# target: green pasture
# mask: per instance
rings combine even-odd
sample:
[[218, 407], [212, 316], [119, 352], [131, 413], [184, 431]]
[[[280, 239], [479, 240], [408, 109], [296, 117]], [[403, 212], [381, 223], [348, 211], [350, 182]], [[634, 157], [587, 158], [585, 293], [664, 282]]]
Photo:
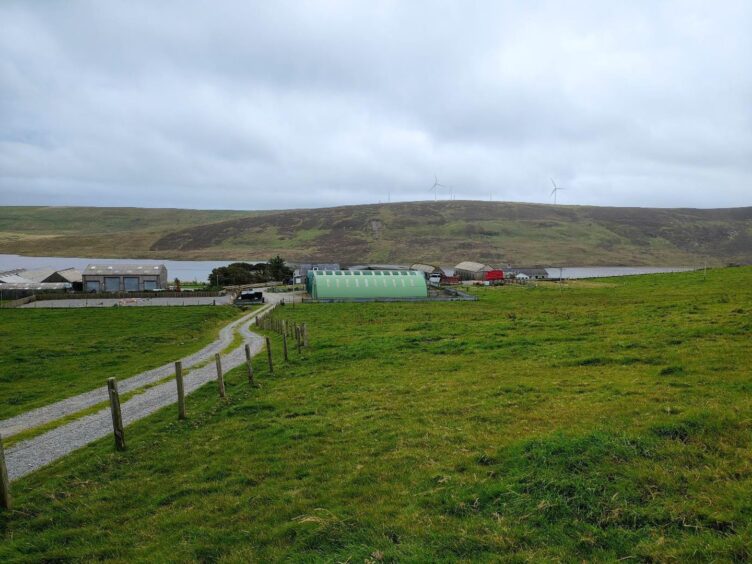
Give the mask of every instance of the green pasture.
[[478, 289], [478, 302], [386, 304], [316, 304], [279, 308], [276, 315], [308, 324], [311, 347], [282, 364], [279, 337], [274, 336], [275, 375], [269, 375], [263, 354], [253, 360], [260, 388], [249, 388], [241, 368], [227, 374], [228, 401], [221, 401], [210, 384], [188, 398], [188, 420], [179, 423], [173, 406], [126, 429], [128, 451], [116, 454], [107, 438], [13, 484], [16, 509], [0, 515], [0, 560], [64, 560], [269, 562], [642, 561], [749, 561], [752, 557], [752, 268], [691, 273], [637, 277], [574, 284]]
[[0, 420], [104, 385], [108, 377], [125, 378], [178, 359], [205, 346], [217, 338], [219, 330], [238, 314], [237, 309], [224, 307], [127, 307], [121, 308], [23, 309], [0, 309]]

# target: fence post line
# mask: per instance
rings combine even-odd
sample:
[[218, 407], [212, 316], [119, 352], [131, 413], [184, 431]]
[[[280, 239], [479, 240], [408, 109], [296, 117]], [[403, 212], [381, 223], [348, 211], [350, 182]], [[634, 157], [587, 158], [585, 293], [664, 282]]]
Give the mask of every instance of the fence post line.
[[0, 507], [4, 509], [11, 509], [12, 504], [10, 492], [10, 483], [7, 470], [2, 442], [2, 438], [0, 435]]
[[250, 345], [245, 343], [245, 352], [249, 384], [252, 386], [255, 386], [251, 355]]
[[295, 328], [295, 335], [297, 347], [297, 351], [299, 355], [301, 352], [301, 330], [300, 328], [296, 323]]
[[265, 337], [268, 360], [269, 368], [270, 375], [273, 375], [273, 366], [272, 353], [270, 339], [269, 337]]
[[113, 377], [107, 378], [108, 393], [110, 401], [116, 450], [122, 451], [126, 448], [123, 425], [119, 393], [117, 387], [117, 380]]
[[178, 360], [175, 364], [175, 371], [177, 391], [178, 407], [178, 419], [182, 420], [186, 418], [185, 398], [184, 391], [184, 385], [182, 371], [182, 362]]
[[286, 333], [282, 333], [283, 345], [283, 353], [284, 361], [287, 362], [288, 360], [288, 354], [287, 337]]
[[221, 358], [219, 353], [215, 353], [215, 359], [217, 375], [218, 386], [219, 390], [219, 394], [222, 399], [226, 397], [224, 380], [223, 375], [221, 362]]

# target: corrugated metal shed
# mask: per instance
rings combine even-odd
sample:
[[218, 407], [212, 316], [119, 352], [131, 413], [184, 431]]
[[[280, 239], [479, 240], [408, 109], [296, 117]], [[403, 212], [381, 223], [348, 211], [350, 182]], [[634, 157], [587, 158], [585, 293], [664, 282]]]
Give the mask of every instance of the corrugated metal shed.
[[311, 294], [314, 299], [368, 299], [391, 298], [427, 298], [428, 292], [425, 277], [422, 272], [401, 270], [366, 270], [354, 271], [313, 271], [311, 290]]

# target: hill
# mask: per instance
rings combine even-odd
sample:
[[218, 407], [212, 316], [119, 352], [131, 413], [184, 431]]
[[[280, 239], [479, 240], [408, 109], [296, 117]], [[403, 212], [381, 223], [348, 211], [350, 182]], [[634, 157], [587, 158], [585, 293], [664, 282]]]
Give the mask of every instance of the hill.
[[708, 210], [688, 209], [620, 208], [467, 201], [431, 201], [264, 212], [180, 210], [122, 208], [0, 208], [0, 252], [38, 255], [147, 258], [220, 259], [263, 258], [277, 253], [290, 260], [333, 260], [343, 262], [407, 262], [422, 261], [445, 264], [467, 259], [516, 264], [617, 265], [696, 265], [708, 259], [709, 264], [752, 263], [752, 207]]

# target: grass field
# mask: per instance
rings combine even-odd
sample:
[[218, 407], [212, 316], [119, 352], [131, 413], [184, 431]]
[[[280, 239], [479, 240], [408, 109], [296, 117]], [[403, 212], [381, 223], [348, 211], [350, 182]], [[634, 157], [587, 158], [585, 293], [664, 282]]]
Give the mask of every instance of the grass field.
[[280, 315], [308, 323], [312, 347], [269, 376], [261, 356], [254, 361], [262, 389], [248, 389], [242, 370], [228, 374], [228, 402], [217, 399], [215, 386], [206, 386], [188, 399], [189, 420], [179, 424], [171, 408], [126, 429], [129, 451], [117, 454], [106, 439], [15, 483], [16, 510], [0, 515], [0, 561], [90, 559], [181, 561], [569, 561], [632, 559], [648, 561], [748, 561], [752, 556], [752, 283], [752, 268], [693, 273], [629, 278], [564, 287], [549, 285], [478, 290], [480, 302], [408, 304], [336, 304], [283, 308]]
[[0, 309], [0, 420], [103, 385], [110, 376], [124, 378], [178, 359], [188, 353], [196, 351], [217, 338], [219, 328], [239, 313], [234, 308], [188, 307], [170, 307], [127, 308], [35, 309]]

